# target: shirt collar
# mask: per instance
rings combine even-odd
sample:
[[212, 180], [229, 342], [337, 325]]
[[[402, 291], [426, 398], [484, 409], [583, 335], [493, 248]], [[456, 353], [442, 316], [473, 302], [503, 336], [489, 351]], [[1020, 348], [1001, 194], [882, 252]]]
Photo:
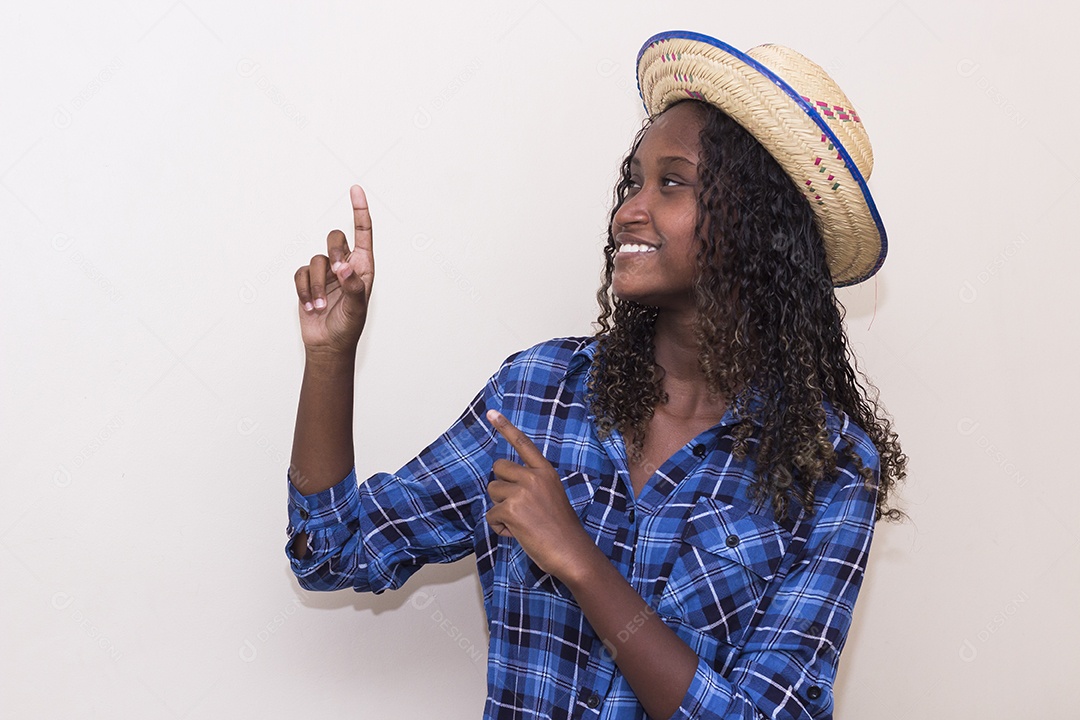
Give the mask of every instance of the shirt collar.
[[572, 355], [568, 363], [564, 378], [564, 380], [583, 369], [587, 369], [591, 365], [593, 357], [597, 348], [598, 342], [596, 338], [581, 338], [581, 343], [579, 347]]

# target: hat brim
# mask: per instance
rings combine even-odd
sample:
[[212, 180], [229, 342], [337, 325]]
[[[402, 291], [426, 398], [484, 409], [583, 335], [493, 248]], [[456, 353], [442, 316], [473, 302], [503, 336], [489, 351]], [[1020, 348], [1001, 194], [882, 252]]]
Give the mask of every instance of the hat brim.
[[[678, 92], [671, 89], [648, 93], [643, 84], [643, 77], [649, 73], [652, 89], [670, 83], [658, 84], [655, 77], [659, 72], [675, 77], [674, 62], [653, 62], [646, 68], [642, 66], [642, 58], [656, 43], [676, 39], [703, 43], [722, 52], [767, 80], [774, 102], [782, 102], [799, 111], [795, 115], [810, 123], [837, 152], [843, 163], [842, 171], [859, 189], [858, 197], [849, 197], [843, 202], [844, 208], [836, 208], [836, 200], [827, 212], [813, 206], [818, 217], [826, 221], [823, 233], [841, 226], [824, 239], [833, 257], [837, 248], [828, 246], [840, 242], [856, 243], [854, 259], [844, 267], [830, 267], [835, 287], [849, 286], [863, 281], [874, 275], [882, 265], [887, 253], [887, 236], [880, 216], [865, 179], [846, 148], [816, 109], [786, 81], [770, 69], [749, 55], [721, 41], [706, 35], [689, 31], [667, 31], [653, 36], [644, 43], [636, 61], [638, 88], [646, 113], [651, 117], [679, 100], [694, 99], [709, 102], [719, 107], [758, 138], [770, 153], [777, 155], [767, 140], [741, 119], [747, 115], [730, 104], [741, 102], [734, 97], [708, 98], [714, 87], [682, 75], [678, 77]], [[743, 82], [733, 71], [729, 79], [733, 82]], [[874, 238], [867, 237], [868, 230], [876, 230]], [[726, 72], [724, 67], [711, 67], [718, 72]], [[759, 83], [758, 92], [766, 85]]]

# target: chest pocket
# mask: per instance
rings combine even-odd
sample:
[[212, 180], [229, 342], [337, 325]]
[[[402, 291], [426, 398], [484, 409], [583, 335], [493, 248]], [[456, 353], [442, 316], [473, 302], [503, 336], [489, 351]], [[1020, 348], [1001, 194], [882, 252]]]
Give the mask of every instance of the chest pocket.
[[[500, 542], [508, 546], [508, 573], [511, 583], [529, 589], [540, 588], [570, 599], [572, 595], [562, 582], [539, 568], [525, 552], [515, 538], [500, 538]], [[562, 478], [563, 485], [572, 508], [583, 522], [593, 498], [596, 487], [594, 480], [580, 472], [574, 472]]]
[[748, 625], [770, 581], [778, 571], [791, 539], [791, 535], [768, 518], [753, 513], [747, 508], [708, 498], [700, 498], [692, 509], [668, 579], [661, 592], [658, 607], [660, 614], [674, 619], [699, 631], [705, 632], [730, 645], [735, 645]]

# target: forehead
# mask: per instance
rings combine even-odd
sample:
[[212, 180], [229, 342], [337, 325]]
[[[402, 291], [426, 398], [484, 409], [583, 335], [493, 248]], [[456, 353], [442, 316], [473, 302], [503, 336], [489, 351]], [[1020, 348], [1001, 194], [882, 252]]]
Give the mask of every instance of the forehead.
[[696, 107], [697, 103], [689, 102], [682, 102], [673, 106], [657, 117], [650, 126], [631, 160], [632, 165], [639, 165], [642, 157], [655, 161], [661, 158], [671, 161], [682, 159], [696, 164], [700, 149], [699, 135], [703, 125], [703, 119], [700, 108]]

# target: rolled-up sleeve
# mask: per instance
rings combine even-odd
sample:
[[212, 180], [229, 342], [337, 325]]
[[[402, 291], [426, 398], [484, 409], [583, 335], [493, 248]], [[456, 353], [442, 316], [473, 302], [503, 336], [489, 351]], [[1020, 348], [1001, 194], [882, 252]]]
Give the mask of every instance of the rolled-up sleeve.
[[873, 471], [874, 481], [869, 488], [850, 460], [839, 468], [839, 476], [827, 498], [820, 498], [805, 545], [758, 609], [754, 626], [728, 668], [716, 668], [700, 657], [695, 674], [674, 719], [784, 718], [790, 720], [832, 718], [833, 688], [839, 657], [847, 636], [866, 565], [873, 532], [879, 464], [878, 452], [868, 440], [853, 445], [863, 465]]
[[[341, 579], [341, 574], [332, 572], [333, 568], [329, 566], [355, 535], [360, 504], [360, 495], [354, 468], [341, 482], [319, 493], [306, 496], [301, 494], [292, 483], [288, 482], [288, 510], [289, 524], [287, 529], [288, 541], [286, 551], [293, 571], [302, 586], [309, 590], [337, 589], [326, 582], [326, 574]], [[293, 551], [293, 539], [300, 533], [307, 533], [306, 553], [299, 559]]]
[[[488, 503], [486, 488], [496, 442], [492, 428], [486, 423], [485, 414], [489, 408], [501, 409], [500, 375], [514, 356], [510, 357], [478, 394], [450, 428], [396, 473], [377, 473], [360, 485], [354, 469], [339, 483], [319, 493], [305, 496], [289, 484], [286, 555], [301, 586], [310, 590], [333, 590], [347, 588], [378, 593], [399, 587], [424, 564], [452, 562], [473, 553], [476, 529], [485, 519]], [[307, 532], [307, 551], [301, 559], [292, 550], [295, 536]]]

